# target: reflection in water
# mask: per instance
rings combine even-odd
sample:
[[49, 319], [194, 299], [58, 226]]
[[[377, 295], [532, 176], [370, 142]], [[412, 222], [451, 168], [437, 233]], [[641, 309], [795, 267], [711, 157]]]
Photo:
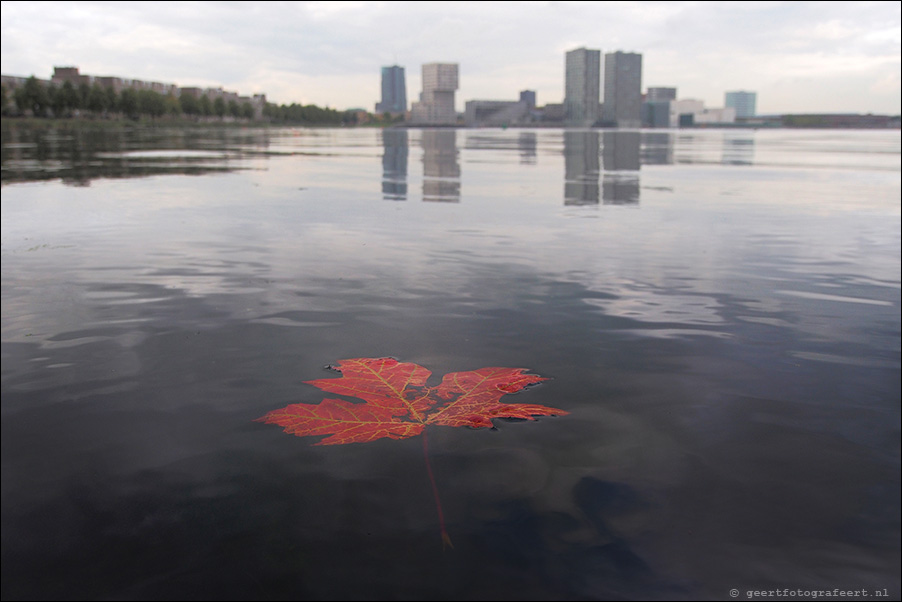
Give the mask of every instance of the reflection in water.
[[602, 185], [604, 204], [638, 204], [640, 191], [638, 176], [605, 173]]
[[647, 165], [668, 165], [673, 164], [673, 143], [672, 134], [665, 132], [644, 132], [642, 135], [642, 148], [641, 163]]
[[602, 197], [605, 204], [635, 204], [639, 202], [640, 190], [639, 181], [641, 137], [638, 131], [604, 131], [601, 136], [601, 153], [599, 154], [599, 133], [595, 131], [564, 130], [565, 182], [564, 198], [565, 205], [578, 205], [597, 204], [599, 200], [599, 176], [603, 165]]
[[409, 149], [408, 144], [408, 133], [406, 129], [387, 128], [382, 130], [383, 154], [382, 160], [383, 166], [383, 177], [382, 186], [383, 198], [387, 200], [407, 200], [407, 169]]
[[604, 171], [638, 171], [640, 167], [639, 155], [640, 145], [640, 134], [636, 131], [605, 131], [602, 138], [603, 146], [602, 152], [603, 156]]
[[[177, 134], [109, 127], [91, 157], [136, 162], [184, 157], [221, 155], [244, 169], [226, 176], [137, 178], [73, 189], [59, 181], [70, 156], [43, 150], [38, 167], [56, 181], [3, 185], [2, 214], [2, 578], [1, 599], [175, 599], [201, 590], [210, 599], [358, 600], [365, 599], [486, 600], [724, 599], [731, 588], [888, 588], [890, 600], [899, 593], [900, 132], [754, 131], [756, 169], [722, 165], [723, 131], [672, 132], [655, 147], [674, 145], [674, 164], [643, 169], [641, 207], [561, 207], [562, 143], [570, 181], [595, 183], [610, 176], [637, 179], [636, 161], [622, 160], [616, 134], [601, 149], [600, 133], [537, 129], [538, 164], [522, 165], [517, 131], [482, 131], [478, 153], [445, 131], [425, 133], [428, 179], [467, 184], [467, 204], [378, 203], [385, 143], [374, 129], [271, 130], [265, 155], [237, 130]], [[340, 359], [379, 354], [431, 366], [436, 385], [445, 373], [488, 366], [521, 366], [554, 378], [517, 401], [559, 407], [571, 413], [533, 425], [496, 423], [497, 431], [437, 428], [429, 431], [429, 455], [457, 552], [443, 552], [422, 457], [424, 438], [344, 447], [312, 446], [252, 420], [287, 403], [319, 403], [324, 397], [303, 381], [335, 377], [321, 368]], [[38, 141], [21, 137], [4, 148], [4, 161], [38, 161]], [[80, 135], [59, 127], [42, 149], [63, 149]], [[419, 164], [409, 166], [410, 194], [419, 193]], [[411, 153], [418, 153], [420, 130], [407, 130]]]
[[[761, 135], [759, 131], [738, 129], [737, 130], [682, 130], [677, 134], [672, 135], [675, 152], [671, 152], [669, 163], [682, 164], [734, 165], [738, 166], [761, 165], [776, 159], [767, 155], [768, 143], [758, 147], [759, 152], [763, 151], [764, 157], [758, 156], [756, 162], [756, 137]], [[850, 162], [851, 156], [846, 155], [841, 158], [837, 154], [832, 156], [837, 160], [835, 166], [848, 168], [855, 162]], [[805, 161], [818, 157], [818, 164], [822, 165], [821, 161], [826, 155], [804, 155], [800, 153], [793, 153], [796, 158], [805, 156]], [[781, 152], [792, 152], [789, 146], [783, 146]], [[797, 150], [807, 150], [804, 142]], [[785, 157], [780, 157], [777, 162], [783, 161]], [[827, 150], [826, 144], [821, 150]], [[790, 138], [796, 134], [789, 134]], [[826, 139], [820, 142], [827, 143]], [[767, 138], [773, 139], [772, 135]]]
[[565, 130], [564, 136], [565, 181], [564, 186], [564, 205], [579, 205], [598, 204], [599, 200], [599, 132], [593, 131]]
[[460, 179], [461, 173], [456, 142], [456, 129], [427, 129], [422, 131], [423, 161], [423, 201], [460, 202]]
[[725, 133], [724, 137], [721, 163], [733, 165], [752, 165], [754, 158], [754, 142], [753, 133]]
[[518, 138], [518, 145], [520, 157], [520, 163], [532, 165], [536, 164], [537, 150], [537, 137], [535, 132], [520, 132]]
[[253, 147], [256, 154], [269, 145], [269, 133], [265, 130], [192, 128], [116, 127], [105, 124], [94, 127], [84, 123], [45, 127], [41, 124], [4, 122], [2, 129], [2, 183], [59, 179], [69, 185], [88, 186], [92, 180], [102, 178], [129, 178], [165, 174], [197, 174], [233, 171], [241, 167], [235, 160], [247, 157], [247, 148]]
[[602, 184], [604, 204], [638, 204], [640, 190], [639, 185], [640, 153], [641, 140], [639, 131], [604, 131], [602, 141], [602, 151], [604, 171], [603, 186]]

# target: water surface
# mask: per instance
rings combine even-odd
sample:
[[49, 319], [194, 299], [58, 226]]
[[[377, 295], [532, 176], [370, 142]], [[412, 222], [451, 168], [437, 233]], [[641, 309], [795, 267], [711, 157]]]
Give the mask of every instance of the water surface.
[[[898, 131], [304, 130], [69, 128], [40, 131], [4, 124], [2, 160], [2, 586], [4, 599], [725, 599], [730, 591], [859, 589], [900, 594], [900, 136]], [[324, 394], [303, 381], [332, 376], [324, 367], [345, 358], [385, 356], [424, 365], [437, 381], [445, 373], [493, 366], [526, 368], [552, 379], [509, 400], [564, 408], [569, 414], [530, 422], [498, 420], [495, 429], [430, 428], [430, 455], [454, 549], [443, 551], [420, 438], [320, 447], [253, 420], [288, 403], [319, 403]]]

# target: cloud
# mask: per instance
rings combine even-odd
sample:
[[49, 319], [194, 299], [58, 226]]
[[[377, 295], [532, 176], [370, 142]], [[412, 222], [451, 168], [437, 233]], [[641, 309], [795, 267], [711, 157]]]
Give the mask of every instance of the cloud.
[[[846, 111], [859, 111], [874, 103], [865, 93], [875, 87], [881, 91], [878, 111], [899, 113], [900, 93], [891, 83], [899, 80], [900, 64], [887, 58], [900, 56], [900, 2], [441, 2], [66, 2], [48, 3], [4, 2], [2, 13], [2, 73], [48, 77], [54, 65], [77, 65], [86, 73], [122, 76], [188, 85], [218, 85], [244, 93], [265, 92], [271, 100], [282, 103], [301, 101], [336, 107], [371, 106], [379, 99], [379, 67], [395, 63], [406, 67], [409, 99], [418, 97], [421, 64], [435, 61], [458, 62], [461, 74], [458, 108], [468, 99], [512, 99], [523, 89], [536, 89], [541, 103], [562, 101], [564, 52], [580, 45], [607, 51], [624, 50], [643, 53], [644, 84], [677, 86], [680, 96], [702, 98], [710, 106], [720, 106], [726, 89], [756, 89], [760, 106], [772, 106], [774, 111], [806, 110], [800, 101], [786, 107], [770, 99], [809, 98], [813, 113], [842, 97]], [[830, 92], [816, 99], [787, 83], [797, 80]], [[862, 73], [873, 80], [860, 88]]]

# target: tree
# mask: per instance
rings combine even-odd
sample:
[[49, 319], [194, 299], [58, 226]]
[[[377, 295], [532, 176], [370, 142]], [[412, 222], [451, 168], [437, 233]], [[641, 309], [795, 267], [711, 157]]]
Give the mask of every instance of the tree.
[[106, 97], [106, 105], [111, 112], [116, 112], [118, 109], [119, 100], [116, 93], [115, 89], [111, 86], [106, 86], [104, 89], [104, 94]]
[[225, 115], [226, 111], [226, 104], [222, 97], [217, 97], [213, 103], [213, 110], [214, 114], [221, 118]]
[[166, 106], [164, 97], [158, 93], [151, 90], [140, 90], [138, 93], [138, 113], [145, 115], [149, 115], [153, 119], [166, 113]]
[[60, 105], [60, 90], [52, 82], [46, 89], [48, 101], [48, 106], [51, 110], [54, 117], [60, 117], [64, 115], [64, 109]]
[[57, 92], [54, 110], [55, 115], [60, 116], [66, 116], [71, 115], [72, 111], [79, 107], [79, 101], [78, 92], [71, 82], [67, 80], [62, 85]]
[[91, 88], [86, 82], [81, 82], [78, 86], [77, 90], [78, 102], [75, 108], [80, 109], [87, 109]]
[[13, 90], [13, 101], [17, 109], [20, 114], [24, 112], [28, 107], [28, 102], [26, 96], [24, 87], [19, 86]]
[[119, 108], [122, 113], [128, 117], [136, 120], [139, 114], [138, 94], [133, 88], [127, 88], [122, 90], [119, 101]]
[[204, 95], [199, 99], [199, 104], [200, 114], [207, 117], [213, 115], [213, 107], [211, 102], [208, 96]]
[[35, 117], [44, 116], [49, 105], [49, 99], [45, 87], [39, 82], [35, 76], [31, 76], [26, 81], [25, 85], [16, 91], [22, 90], [21, 95], [17, 94], [16, 101], [19, 106], [20, 110], [31, 110]]
[[164, 102], [165, 110], [165, 114], [169, 114], [174, 116], [178, 116], [182, 114], [181, 106], [178, 98], [174, 94], [170, 93], [163, 98]]
[[315, 105], [308, 105], [304, 106], [294, 103], [290, 105], [276, 105], [268, 103], [264, 106], [263, 115], [274, 122], [324, 125], [328, 124], [335, 125], [342, 123], [343, 113], [333, 109], [319, 107]]
[[193, 116], [199, 114], [201, 110], [201, 108], [197, 98], [193, 94], [184, 92], [179, 95], [179, 102], [182, 113], [189, 116]]
[[241, 108], [242, 116], [249, 120], [253, 120], [255, 117], [255, 110], [252, 104], [248, 102], [244, 102]]
[[108, 98], [102, 87], [96, 83], [90, 88], [87, 99], [86, 109], [95, 114], [103, 114], [111, 108], [108, 103]]

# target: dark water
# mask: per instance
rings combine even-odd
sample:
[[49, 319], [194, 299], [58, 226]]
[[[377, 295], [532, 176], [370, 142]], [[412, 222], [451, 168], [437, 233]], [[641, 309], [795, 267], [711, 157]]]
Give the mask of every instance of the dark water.
[[[730, 590], [846, 590], [900, 596], [900, 132], [718, 131], [640, 132], [477, 130], [27, 130], [4, 125], [2, 165], [2, 592], [3, 599], [269, 599], [485, 600], [730, 599]], [[323, 447], [252, 420], [287, 403], [319, 403], [324, 394], [303, 381], [330, 376], [323, 367], [342, 359], [386, 356], [417, 363], [440, 375], [490, 366], [523, 367], [554, 379], [509, 399], [566, 409], [570, 414], [531, 422], [497, 420], [495, 430], [435, 427], [428, 431], [430, 456], [454, 550], [443, 550], [420, 438]]]

